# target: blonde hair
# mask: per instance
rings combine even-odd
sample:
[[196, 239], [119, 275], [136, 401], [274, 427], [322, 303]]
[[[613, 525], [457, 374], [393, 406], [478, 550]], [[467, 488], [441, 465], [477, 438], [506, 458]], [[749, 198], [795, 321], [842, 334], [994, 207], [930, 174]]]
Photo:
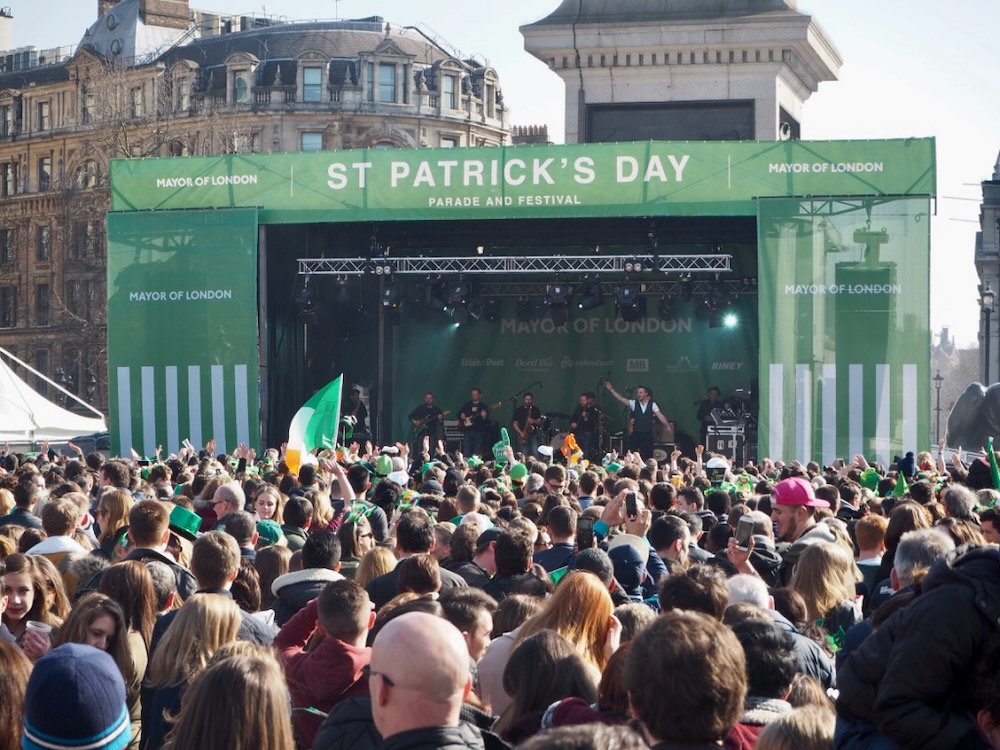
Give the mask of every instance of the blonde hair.
[[10, 490], [4, 488], [0, 488], [0, 514], [7, 515], [15, 508], [15, 502], [13, 496]]
[[774, 721], [766, 725], [759, 735], [755, 750], [829, 750], [833, 744], [835, 725], [835, 714], [828, 708], [812, 705], [795, 709], [779, 717]]
[[100, 525], [100, 534], [98, 538], [98, 543], [104, 543], [129, 523], [129, 513], [135, 502], [133, 496], [123, 489], [109, 489], [101, 494], [98, 504], [98, 508], [103, 508], [109, 512], [106, 518], [102, 517]]
[[595, 575], [584, 571], [576, 571], [564, 577], [538, 614], [532, 617], [523, 624], [518, 632], [517, 644], [539, 631], [550, 629], [567, 639], [587, 661], [602, 671], [606, 664], [605, 646], [614, 606], [608, 590]]
[[329, 494], [325, 492], [317, 490], [310, 490], [304, 496], [311, 502], [313, 510], [312, 522], [311, 529], [324, 529], [328, 528], [335, 516], [334, 510], [332, 506]]
[[257, 499], [264, 494], [270, 495], [275, 501], [275, 510], [272, 519], [280, 525], [284, 525], [283, 514], [283, 510], [287, 497], [281, 493], [276, 486], [268, 484], [263, 487], [254, 495], [252, 504], [255, 510]]
[[192, 596], [184, 603], [156, 649], [149, 667], [149, 686], [153, 688], [172, 687], [188, 683], [204, 669], [212, 655], [223, 645], [235, 639], [241, 623], [240, 611], [234, 601], [220, 595], [199, 593]]
[[393, 553], [385, 547], [376, 547], [365, 554], [361, 559], [354, 577], [355, 582], [364, 588], [374, 579], [391, 571], [395, 568], [397, 561]]
[[852, 556], [840, 544], [820, 542], [808, 546], [803, 550], [793, 571], [790, 587], [801, 595], [805, 603], [808, 619], [813, 622], [823, 620], [831, 610], [844, 601], [853, 601], [855, 596], [855, 580], [856, 568]]

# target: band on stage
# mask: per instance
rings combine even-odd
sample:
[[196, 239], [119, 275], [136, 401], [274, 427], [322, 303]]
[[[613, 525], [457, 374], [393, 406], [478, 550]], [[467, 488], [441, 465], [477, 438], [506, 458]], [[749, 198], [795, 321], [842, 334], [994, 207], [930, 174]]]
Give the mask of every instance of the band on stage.
[[[496, 411], [503, 406], [503, 402], [490, 403], [484, 400], [480, 389], [472, 388], [469, 399], [457, 409], [457, 428], [461, 435], [460, 446], [464, 456], [489, 456], [494, 443], [500, 439], [500, 427], [507, 427], [515, 450], [528, 456], [548, 458], [559, 453], [568, 435], [572, 433], [585, 459], [596, 460], [603, 456], [610, 436], [608, 432], [608, 416], [598, 403], [597, 393], [590, 391], [579, 394], [577, 404], [571, 413], [543, 411], [530, 390], [520, 394], [520, 404], [514, 397], [513, 410], [506, 421]], [[637, 386], [634, 397], [620, 394], [609, 381], [602, 381], [610, 396], [624, 406], [627, 425], [621, 448], [637, 451], [645, 458], [653, 456], [657, 424], [669, 425], [665, 415], [654, 400], [652, 390], [644, 386]], [[443, 410], [435, 402], [434, 393], [428, 392], [424, 396], [423, 402], [409, 413], [408, 418], [412, 427], [411, 440], [415, 451], [419, 452], [426, 437], [432, 445], [445, 438], [445, 420], [452, 412]]]

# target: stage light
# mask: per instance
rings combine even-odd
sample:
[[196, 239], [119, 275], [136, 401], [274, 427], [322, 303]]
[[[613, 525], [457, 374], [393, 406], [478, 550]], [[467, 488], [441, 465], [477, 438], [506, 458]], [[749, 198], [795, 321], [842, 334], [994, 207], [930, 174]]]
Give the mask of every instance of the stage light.
[[462, 280], [448, 286], [447, 300], [448, 306], [457, 307], [467, 307], [470, 301], [471, 294], [469, 284]]
[[616, 310], [623, 320], [627, 322], [633, 322], [640, 319], [645, 313], [645, 303], [640, 294], [640, 288], [638, 284], [633, 282], [625, 282], [617, 287], [615, 291]]
[[486, 300], [484, 307], [484, 317], [489, 322], [496, 322], [500, 317], [501, 313], [499, 300], [493, 298]]
[[315, 287], [311, 283], [311, 275], [305, 275], [302, 285], [296, 293], [294, 299], [295, 306], [297, 314], [301, 322], [308, 323], [316, 323], [318, 319], [318, 306]]
[[382, 304], [385, 309], [399, 310], [402, 303], [402, 296], [397, 285], [387, 285], [382, 293]]
[[593, 309], [602, 306], [604, 302], [602, 288], [599, 281], [586, 281], [581, 285], [578, 305], [578, 309], [582, 311]]
[[436, 283], [428, 283], [425, 288], [424, 299], [426, 308], [433, 311], [441, 311], [446, 309], [447, 305], [440, 284]]
[[556, 326], [565, 326], [568, 322], [568, 304], [570, 293], [569, 287], [562, 283], [558, 283], [548, 285], [544, 299], [544, 304], [548, 309], [551, 318]]
[[693, 296], [694, 286], [690, 274], [688, 274], [682, 278], [680, 286], [681, 296], [685, 302], [690, 302]]
[[663, 295], [660, 299], [658, 307], [658, 316], [660, 320], [665, 321], [673, 320], [673, 303], [669, 296]]
[[726, 328], [733, 328], [737, 326], [739, 322], [739, 319], [735, 312], [728, 311], [723, 314], [723, 326]]

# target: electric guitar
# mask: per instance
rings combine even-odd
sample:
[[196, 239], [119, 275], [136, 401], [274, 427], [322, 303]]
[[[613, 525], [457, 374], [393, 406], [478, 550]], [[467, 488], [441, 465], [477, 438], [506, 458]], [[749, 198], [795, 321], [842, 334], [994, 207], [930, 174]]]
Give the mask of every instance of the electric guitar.
[[414, 438], [429, 424], [439, 416], [443, 419], [451, 414], [451, 410], [445, 410], [440, 413], [440, 415], [429, 415], [422, 419], [414, 419], [410, 420], [412, 425], [412, 434]]
[[496, 403], [488, 405], [481, 403], [479, 407], [473, 415], [461, 415], [459, 422], [459, 428], [463, 431], [473, 426], [476, 422], [479, 415], [479, 411], [483, 409], [490, 411], [500, 408], [503, 404], [502, 402], [496, 402]]

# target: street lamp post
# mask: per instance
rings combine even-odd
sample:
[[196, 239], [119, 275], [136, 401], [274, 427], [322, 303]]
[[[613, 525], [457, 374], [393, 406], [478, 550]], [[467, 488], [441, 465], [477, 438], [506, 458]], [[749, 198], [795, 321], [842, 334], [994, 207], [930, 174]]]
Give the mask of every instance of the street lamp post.
[[990, 386], [990, 354], [991, 332], [990, 328], [991, 316], [994, 310], [995, 294], [990, 288], [989, 283], [987, 282], [980, 286], [980, 303], [984, 316], [984, 339], [983, 343], [984, 365], [984, 385]]
[[936, 392], [936, 403], [935, 407], [936, 419], [935, 445], [940, 445], [940, 413], [941, 409], [940, 404], [940, 395], [942, 384], [944, 379], [939, 370], [933, 379]]

